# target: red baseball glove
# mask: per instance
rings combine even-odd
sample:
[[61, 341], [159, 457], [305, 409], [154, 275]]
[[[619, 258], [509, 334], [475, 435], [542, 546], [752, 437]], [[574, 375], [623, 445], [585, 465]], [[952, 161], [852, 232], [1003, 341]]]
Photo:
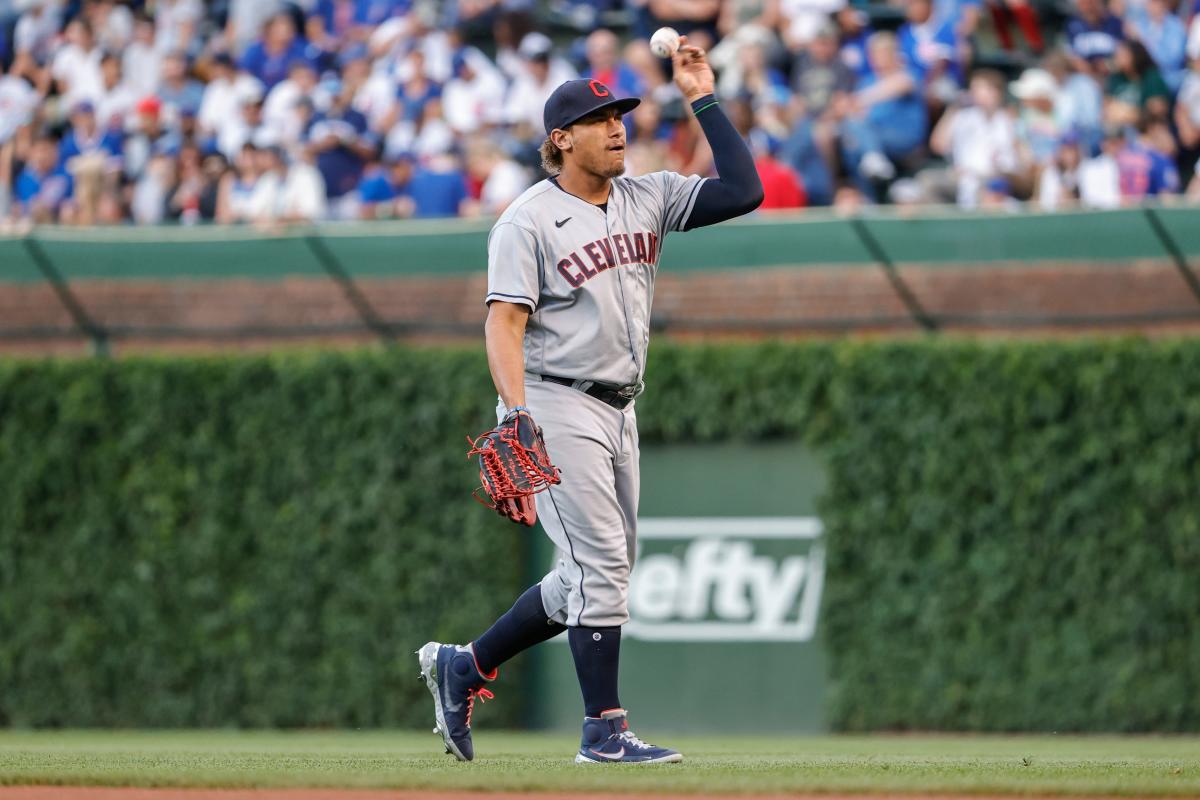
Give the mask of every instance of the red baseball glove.
[[508, 519], [531, 527], [536, 521], [536, 508], [533, 495], [561, 482], [559, 471], [551, 462], [540, 430], [527, 410], [518, 407], [511, 410], [496, 427], [473, 440], [467, 439], [472, 446], [467, 455], [479, 457], [481, 485], [474, 493], [475, 498]]

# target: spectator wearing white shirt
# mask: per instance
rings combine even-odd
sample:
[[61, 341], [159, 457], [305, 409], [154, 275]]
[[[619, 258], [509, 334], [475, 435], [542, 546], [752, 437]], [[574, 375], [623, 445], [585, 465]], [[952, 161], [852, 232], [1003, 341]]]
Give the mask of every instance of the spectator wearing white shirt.
[[479, 203], [471, 210], [487, 216], [498, 216], [532, 184], [528, 171], [506, 156], [496, 143], [484, 138], [477, 138], [468, 145], [466, 155], [466, 167], [469, 177], [481, 185]]
[[106, 53], [101, 61], [102, 91], [96, 102], [97, 119], [102, 128], [121, 130], [125, 129], [131, 112], [139, 99], [138, 92], [123, 79], [120, 57], [112, 53]]
[[328, 107], [328, 94], [319, 89], [317, 72], [312, 64], [305, 60], [298, 60], [290, 66], [287, 78], [277, 84], [268, 92], [263, 105], [263, 124], [274, 132], [284, 147], [290, 148], [302, 140], [306, 121], [297, 109], [298, 100], [309, 98], [317, 107]]
[[[24, 78], [11, 74], [0, 75], [0, 146], [10, 141], [19, 129], [31, 121], [40, 101], [40, 96]], [[4, 67], [0, 63], [0, 71]]]
[[847, 6], [846, 0], [778, 0], [779, 7], [780, 33], [784, 40], [790, 48], [798, 50], [804, 48], [815, 36], [822, 25], [828, 22], [831, 16]]
[[1078, 178], [1080, 201], [1083, 207], [1091, 209], [1115, 209], [1121, 206], [1120, 172], [1117, 157], [1125, 143], [1125, 134], [1123, 128], [1112, 126], [1105, 129], [1101, 153], [1093, 158], [1086, 159], [1079, 167]]
[[289, 164], [279, 198], [278, 217], [281, 221], [289, 223], [314, 222], [325, 218], [327, 211], [326, 189], [322, 175], [313, 162], [312, 156], [306, 148], [301, 147], [294, 150], [294, 157]]
[[455, 55], [453, 63], [453, 76], [444, 86], [442, 104], [446, 121], [455, 133], [461, 135], [469, 134], [498, 121], [501, 111], [495, 99], [504, 95], [505, 86], [502, 76], [485, 55], [474, 48], [468, 48]]
[[1069, 134], [1061, 140], [1054, 160], [1043, 169], [1037, 185], [1036, 198], [1039, 208], [1044, 211], [1054, 211], [1077, 206], [1080, 201], [1080, 171], [1081, 163], [1080, 140], [1077, 135]]
[[162, 65], [162, 51], [158, 48], [156, 40], [156, 29], [153, 20], [140, 16], [134, 23], [132, 40], [123, 52], [123, 72], [128, 82], [139, 97], [155, 93], [158, 87]]
[[538, 32], [531, 32], [522, 39], [519, 51], [524, 60], [524, 73], [515, 79], [510, 87], [506, 102], [507, 118], [510, 123], [524, 126], [540, 139], [544, 134], [543, 110], [545, 103], [556, 88], [563, 83], [577, 77], [575, 70], [558, 58], [553, 57], [553, 45], [548, 37]]
[[132, 34], [134, 17], [132, 13], [126, 5], [116, 3], [112, 0], [92, 0], [84, 5], [83, 14], [91, 24], [97, 45], [104, 52], [119, 53], [128, 45]]
[[199, 25], [205, 14], [204, 4], [197, 0], [156, 0], [154, 15], [156, 27], [156, 40], [163, 52], [180, 51], [194, 55], [193, 45], [199, 32]]
[[949, 157], [956, 181], [956, 200], [962, 208], [974, 208], [978, 206], [981, 189], [989, 179], [1009, 175], [1017, 169], [1017, 139], [1014, 121], [1003, 105], [1005, 88], [1004, 77], [993, 70], [979, 70], [972, 76], [969, 91], [972, 104], [964, 108], [949, 110], [940, 120], [931, 137], [931, 147], [937, 154]]
[[[242, 127], [242, 104], [249, 100], [258, 100], [262, 98], [263, 88], [259, 80], [245, 72], [236, 70], [232, 60], [227, 54], [219, 54], [213, 59], [211, 79], [205, 87], [198, 115], [198, 123], [201, 134], [206, 137], [213, 137], [228, 144], [234, 139], [233, 130]], [[240, 139], [229, 149], [219, 143], [218, 147], [232, 162], [241, 147]]]
[[51, 58], [62, 15], [61, 3], [34, 2], [20, 17], [14, 29], [13, 38], [15, 52], [29, 54], [38, 64], [44, 64]]
[[66, 44], [57, 51], [51, 66], [51, 74], [56, 81], [64, 105], [72, 107], [84, 101], [95, 103], [104, 92], [100, 66], [102, 53], [96, 45], [90, 24], [81, 18], [75, 18], [67, 26], [65, 32]]

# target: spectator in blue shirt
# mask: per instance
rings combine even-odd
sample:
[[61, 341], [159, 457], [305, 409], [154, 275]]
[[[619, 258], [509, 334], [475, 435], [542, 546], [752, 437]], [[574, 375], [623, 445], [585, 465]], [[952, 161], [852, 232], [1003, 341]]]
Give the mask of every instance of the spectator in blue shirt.
[[94, 107], [90, 101], [83, 101], [74, 107], [70, 118], [71, 126], [59, 145], [59, 168], [68, 168], [70, 160], [77, 156], [103, 156], [110, 165], [119, 166], [122, 150], [122, 136], [119, 131], [112, 129], [101, 129], [97, 122]]
[[414, 217], [419, 218], [444, 217], [454, 217], [460, 214], [463, 205], [470, 197], [465, 173], [458, 164], [456, 159], [450, 156], [439, 156], [430, 165], [416, 168], [409, 186], [409, 191], [414, 204]]
[[165, 122], [172, 126], [178, 126], [180, 119], [185, 115], [197, 115], [203, 101], [204, 85], [189, 76], [186, 55], [180, 51], [167, 54], [162, 61], [162, 79], [156, 94], [161, 102]]
[[241, 59], [239, 66], [259, 79], [268, 90], [287, 77], [288, 69], [293, 62], [300, 60], [314, 60], [304, 39], [298, 36], [291, 16], [286, 13], [279, 13], [270, 18], [264, 29], [264, 36], [248, 47]]
[[34, 140], [30, 157], [15, 183], [15, 195], [22, 217], [41, 223], [51, 223], [56, 221], [60, 207], [73, 191], [72, 180], [59, 163], [58, 143], [47, 135]]
[[1069, 50], [1075, 58], [1085, 61], [1109, 59], [1114, 55], [1118, 43], [1124, 39], [1123, 27], [1120, 19], [1109, 12], [1104, 0], [1075, 0], [1077, 14], [1067, 21], [1066, 36]]
[[1169, 8], [1166, 0], [1148, 0], [1141, 10], [1131, 8], [1129, 14], [1136, 37], [1146, 48], [1172, 92], [1178, 92], [1185, 72], [1186, 60], [1187, 32], [1182, 21]]
[[1126, 143], [1117, 154], [1116, 159], [1118, 168], [1120, 191], [1123, 200], [1134, 202], [1163, 194], [1174, 194], [1180, 192], [1180, 178], [1173, 159], [1155, 148], [1153, 132], [1154, 123], [1144, 114], [1139, 121], [1137, 138]]
[[411, 0], [355, 0], [354, 22], [361, 26], [374, 27], [394, 16], [399, 16], [408, 13], [412, 4]]
[[856, 177], [863, 193], [878, 196], [875, 182], [889, 180], [895, 176], [895, 162], [904, 161], [921, 149], [927, 135], [928, 115], [916, 81], [901, 60], [895, 35], [882, 31], [871, 38], [868, 51], [873, 74], [844, 104], [842, 130], [843, 159]]
[[963, 73], [961, 64], [962, 44], [957, 34], [952, 20], [939, 20], [933, 17], [931, 0], [909, 0], [906, 13], [907, 19], [897, 32], [898, 44], [905, 64], [919, 84], [927, 86], [943, 74], [948, 74], [959, 86], [963, 83]]
[[840, 34], [839, 57], [859, 82], [872, 75], [867, 51], [867, 43], [874, 32], [869, 25], [869, 18], [867, 14], [854, 6], [848, 5], [837, 13], [836, 18]]
[[411, 217], [415, 210], [410, 190], [415, 163], [415, 156], [408, 152], [399, 154], [389, 165], [377, 165], [365, 174], [358, 188], [361, 203], [360, 216], [365, 219], [391, 218], [395, 217], [406, 218]]
[[350, 107], [354, 92], [351, 86], [342, 86], [337, 93], [329, 110], [313, 117], [308, 126], [305, 139], [325, 183], [326, 192], [334, 218], [358, 217], [358, 199], [354, 190], [359, 186], [366, 164], [375, 157], [378, 143], [369, 130], [366, 116]]

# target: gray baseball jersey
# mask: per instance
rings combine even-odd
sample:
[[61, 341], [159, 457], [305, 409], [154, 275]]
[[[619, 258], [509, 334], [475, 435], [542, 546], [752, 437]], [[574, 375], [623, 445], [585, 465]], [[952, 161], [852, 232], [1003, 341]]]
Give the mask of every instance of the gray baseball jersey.
[[[622, 625], [628, 620], [627, 594], [636, 551], [636, 522], [639, 491], [639, 451], [634, 402], [620, 410], [574, 388], [538, 379], [546, 375], [627, 386], [639, 383], [644, 372], [653, 287], [663, 240], [667, 232], [684, 230], [704, 178], [660, 172], [635, 178], [615, 177], [605, 210], [572, 195], [548, 180], [536, 184], [517, 199], [494, 225], [489, 238], [488, 300], [523, 304], [531, 309], [525, 335], [526, 405], [543, 430], [549, 455], [562, 472], [562, 483], [536, 495], [538, 519], [557, 549], [554, 566], [541, 582], [542, 601], [548, 617], [567, 625], [597, 627]], [[501, 401], [497, 410], [499, 419], [508, 411]]]
[[548, 180], [537, 183], [515, 200], [491, 229], [488, 246], [488, 302], [498, 300], [527, 305], [532, 310], [525, 338], [525, 361], [528, 372], [625, 385], [637, 383], [643, 375], [648, 338], [652, 293], [662, 242], [667, 232], [683, 230], [704, 179], [665, 171], [634, 178], [618, 177], [613, 180], [606, 211], [567, 192]]

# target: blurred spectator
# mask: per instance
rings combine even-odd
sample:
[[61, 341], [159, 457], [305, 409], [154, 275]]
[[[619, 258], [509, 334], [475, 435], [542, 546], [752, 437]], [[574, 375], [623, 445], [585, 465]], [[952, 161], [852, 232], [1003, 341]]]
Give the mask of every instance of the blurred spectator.
[[[787, 78], [781, 71], [772, 67], [768, 62], [766, 46], [758, 42], [750, 41], [738, 48], [736, 61], [723, 74], [719, 86], [722, 96], [742, 96], [750, 98], [754, 103], [765, 102], [777, 89], [787, 89]], [[807, 54], [801, 53], [801, 59]]]
[[1171, 99], [1171, 93], [1145, 47], [1138, 41], [1125, 41], [1118, 44], [1113, 61], [1114, 69], [1108, 80], [1106, 93], [1113, 108], [1109, 111], [1110, 117], [1116, 114], [1115, 119], [1133, 122], [1144, 112], [1158, 119], [1166, 119]]
[[166, 215], [187, 225], [214, 219], [216, 212], [216, 193], [219, 170], [223, 171], [224, 164], [218, 164], [216, 170], [206, 168], [200, 151], [195, 145], [189, 144], [182, 147], [179, 154], [176, 181], [167, 202]]
[[97, 122], [94, 105], [89, 101], [82, 101], [73, 107], [70, 117], [70, 127], [60, 143], [60, 165], [69, 168], [69, 161], [80, 156], [100, 158], [108, 168], [119, 168], [122, 151], [122, 134], [118, 131], [101, 129]]
[[204, 4], [199, 0], [156, 0], [154, 7], [154, 17], [156, 25], [156, 42], [163, 52], [177, 51], [189, 55], [195, 55], [196, 40], [200, 33], [200, 23], [205, 13]]
[[856, 81], [853, 73], [838, 57], [837, 30], [827, 21], [817, 28], [808, 47], [797, 55], [793, 66], [791, 85], [798, 99], [802, 101], [807, 114], [814, 118], [824, 118], [835, 102], [846, 96], [854, 90]]
[[1130, 203], [1167, 193], [1175, 193], [1180, 190], [1179, 175], [1171, 159], [1158, 149], [1154, 127], [1156, 123], [1145, 115], [1140, 121], [1136, 138], [1127, 140], [1116, 156], [1120, 182], [1120, 191], [1123, 202]]
[[789, 48], [798, 51], [806, 47], [829, 20], [830, 15], [838, 12], [847, 6], [846, 0], [778, 0], [779, 9], [778, 13], [781, 36]]
[[52, 62], [51, 73], [56, 82], [58, 91], [64, 105], [70, 109], [82, 101], [96, 102], [103, 90], [100, 64], [102, 55], [95, 43], [91, 25], [86, 21], [77, 17], [68, 23], [64, 33], [66, 44], [57, 51]]
[[305, 114], [298, 107], [301, 100], [306, 100], [311, 104], [322, 108], [328, 106], [329, 98], [326, 92], [318, 83], [318, 76], [312, 63], [302, 59], [293, 62], [289, 70], [288, 77], [274, 86], [266, 95], [262, 110], [263, 125], [270, 130], [277, 140], [286, 147], [294, 146], [301, 141], [308, 121]]
[[222, 122], [216, 138], [216, 149], [232, 162], [238, 158], [245, 144], [254, 142], [262, 126], [262, 98], [255, 94], [247, 94], [239, 99], [237, 111]]
[[204, 97], [204, 87], [200, 82], [192, 78], [189, 73], [187, 57], [183, 52], [178, 51], [167, 54], [162, 60], [162, 77], [156, 94], [161, 101], [164, 113], [170, 125], [177, 125], [180, 118], [186, 114], [197, 116]]
[[477, 138], [468, 145], [466, 157], [467, 176], [470, 182], [478, 187], [478, 202], [474, 212], [497, 217], [519, 196], [532, 184], [527, 170], [505, 155], [497, 144], [485, 138]]
[[217, 139], [217, 148], [231, 158], [238, 152], [244, 139], [233, 134], [233, 128], [241, 128], [243, 102], [261, 100], [263, 93], [262, 83], [246, 72], [237, 72], [230, 57], [223, 53], [217, 55], [211, 63], [211, 78], [204, 88], [198, 115], [199, 130], [204, 137]]
[[1174, 118], [1180, 141], [1181, 153], [1180, 161], [1182, 177], [1185, 182], [1190, 181], [1200, 155], [1200, 57], [1191, 59], [1190, 68], [1183, 80], [1176, 102]]
[[[987, 5], [991, 14], [994, 28], [1001, 45], [1006, 50], [1013, 50], [1015, 45], [1010, 28], [1010, 22], [1015, 22], [1020, 29], [1032, 51], [1036, 54], [1041, 54], [1046, 47], [1040, 30], [1037, 12], [1029, 0], [987, 0]], [[974, 28], [959, 28], [955, 30], [960, 37], [968, 37], [974, 34]]]
[[156, 28], [153, 20], [140, 16], [134, 23], [132, 40], [122, 55], [123, 74], [135, 94], [140, 97], [156, 92], [160, 78], [162, 53], [156, 41]]
[[122, 73], [122, 60], [116, 55], [108, 52], [101, 60], [102, 85], [96, 100], [96, 111], [99, 124], [106, 129], [123, 130], [129, 117], [132, 113], [139, 97], [137, 90], [126, 81]]
[[842, 126], [842, 151], [846, 165], [859, 181], [859, 187], [865, 195], [876, 195], [874, 181], [888, 181], [896, 175], [895, 162], [906, 160], [920, 151], [925, 140], [928, 122], [927, 112], [914, 77], [902, 63], [895, 36], [885, 31], [874, 35], [868, 45], [868, 55], [873, 74], [847, 101]]
[[514, 124], [523, 124], [533, 131], [538, 141], [544, 136], [543, 117], [543, 107], [553, 90], [564, 82], [578, 77], [565, 62], [553, 57], [553, 43], [543, 33], [531, 32], [522, 39], [519, 50], [524, 62], [524, 72], [514, 80], [506, 98], [507, 121]]
[[978, 206], [983, 185], [992, 178], [1009, 176], [1017, 171], [1017, 149], [1016, 126], [1004, 107], [1005, 81], [1000, 73], [981, 69], [972, 76], [969, 88], [970, 104], [960, 108], [947, 110], [934, 130], [931, 139], [931, 148], [935, 153], [948, 157], [955, 178], [957, 203], [965, 209]]
[[227, 47], [234, 53], [242, 53], [260, 36], [264, 24], [284, 7], [284, 0], [229, 0], [226, 25], [224, 36]]
[[12, 73], [4, 74], [0, 70], [0, 146], [11, 140], [18, 130], [32, 120], [40, 99], [38, 94], [26, 80]]
[[446, 155], [435, 157], [416, 169], [408, 187], [414, 204], [414, 216], [418, 218], [458, 216], [467, 207], [469, 198], [466, 177], [454, 156]]
[[443, 106], [448, 124], [455, 133], [461, 135], [469, 134], [500, 120], [502, 109], [498, 98], [503, 97], [505, 89], [504, 79], [483, 53], [473, 48], [466, 48], [454, 56], [452, 74], [443, 91]]
[[144, 170], [153, 158], [168, 154], [177, 153], [182, 144], [182, 140], [176, 128], [169, 128], [164, 124], [161, 101], [152, 95], [142, 99], [136, 104], [129, 134], [123, 142], [123, 166], [126, 176], [135, 180], [142, 176]]
[[628, 66], [620, 61], [620, 43], [618, 37], [611, 30], [599, 29], [592, 32], [586, 39], [586, 56], [588, 65], [582, 77], [598, 80], [606, 85], [619, 97], [640, 96], [643, 88], [637, 74]]
[[1123, 27], [1120, 19], [1109, 12], [1105, 0], [1075, 0], [1076, 14], [1067, 22], [1066, 35], [1070, 51], [1074, 57], [1083, 60], [1110, 59], [1115, 53], [1117, 44], [1124, 39]]
[[754, 147], [755, 165], [764, 188], [764, 199], [760, 207], [765, 210], [802, 208], [807, 205], [807, 197], [801, 181], [795, 172], [788, 166], [776, 158], [770, 146], [760, 144]]
[[58, 143], [48, 136], [42, 136], [34, 141], [29, 159], [16, 181], [15, 196], [21, 217], [37, 223], [48, 223], [55, 222], [62, 206], [72, 194], [72, 179], [62, 166], [59, 156]]
[[[722, 0], [632, 0], [631, 5], [638, 8], [636, 26], [638, 33], [647, 40], [658, 27], [672, 26], [682, 34], [689, 35], [694, 43], [702, 43], [706, 50], [716, 38], [716, 26]], [[783, 7], [790, 0], [778, 0]]]
[[1071, 133], [1061, 140], [1054, 158], [1041, 173], [1035, 194], [1039, 208], [1045, 211], [1053, 211], [1077, 206], [1081, 201], [1080, 186], [1080, 169], [1082, 161], [1078, 137]]
[[304, 148], [297, 148], [287, 168], [285, 179], [281, 189], [277, 211], [277, 219], [284, 223], [313, 222], [324, 219], [327, 214], [327, 193], [323, 178], [313, 159], [312, 152]]
[[867, 43], [874, 32], [869, 25], [869, 18], [865, 12], [849, 5], [837, 13], [836, 18], [840, 37], [839, 57], [855, 76], [856, 81], [861, 81], [872, 75], [867, 52]]
[[130, 205], [130, 210], [134, 221], [140, 224], [159, 224], [166, 218], [171, 190], [175, 182], [175, 161], [166, 153], [155, 153], [134, 185]]
[[240, 149], [234, 162], [234, 170], [226, 172], [220, 180], [216, 213], [216, 221], [223, 223], [245, 222], [250, 220], [249, 201], [255, 187], [259, 166], [256, 156], [258, 151], [251, 142], [246, 142]]
[[1125, 131], [1118, 126], [1109, 126], [1105, 128], [1100, 152], [1097, 156], [1084, 160], [1079, 169], [1078, 178], [1081, 204], [1086, 208], [1095, 209], [1111, 209], [1119, 207], [1121, 203], [1120, 173], [1117, 158], [1125, 142]]
[[904, 62], [925, 95], [940, 106], [952, 101], [957, 94], [957, 87], [963, 82], [962, 55], [962, 43], [951, 21], [939, 20], [933, 16], [932, 0], [908, 0], [906, 7], [906, 21], [897, 32], [898, 45]]
[[415, 165], [415, 156], [410, 153], [400, 153], [387, 165], [377, 164], [366, 173], [358, 189], [360, 201], [360, 216], [364, 219], [399, 218], [407, 218], [413, 215], [415, 208], [410, 191], [410, 187]]
[[365, 166], [375, 156], [377, 141], [374, 135], [369, 131], [366, 118], [351, 107], [352, 89], [344, 86], [335, 96], [328, 111], [316, 113], [306, 132], [306, 141], [324, 181], [331, 214], [339, 219], [352, 219], [358, 216], [358, 199], [355, 191], [362, 177]]
[[1032, 191], [1038, 170], [1052, 161], [1058, 149], [1061, 137], [1065, 133], [1056, 114], [1057, 99], [1059, 88], [1053, 76], [1046, 69], [1032, 68], [1023, 72], [1019, 80], [1011, 85], [1010, 90], [1020, 103], [1016, 127], [1019, 144], [1022, 172], [1019, 188], [1021, 192]]
[[1055, 114], [1064, 130], [1078, 135], [1085, 155], [1099, 149], [1103, 124], [1103, 90], [1090, 63], [1084, 62], [1085, 72], [1077, 69], [1078, 62], [1073, 63], [1064, 53], [1056, 52], [1043, 59], [1044, 67], [1056, 81], [1058, 90], [1055, 100]]
[[1186, 56], [1187, 33], [1182, 21], [1174, 14], [1166, 0], [1147, 0], [1143, 9], [1131, 11], [1129, 15], [1132, 28], [1139, 42], [1145, 47], [1171, 91], [1177, 91], [1183, 78]]
[[240, 61], [240, 67], [261, 81], [268, 90], [286, 77], [289, 69], [294, 62], [309, 59], [308, 49], [303, 39], [298, 37], [294, 21], [289, 13], [277, 13], [269, 19], [264, 28], [262, 37], [247, 48]]

